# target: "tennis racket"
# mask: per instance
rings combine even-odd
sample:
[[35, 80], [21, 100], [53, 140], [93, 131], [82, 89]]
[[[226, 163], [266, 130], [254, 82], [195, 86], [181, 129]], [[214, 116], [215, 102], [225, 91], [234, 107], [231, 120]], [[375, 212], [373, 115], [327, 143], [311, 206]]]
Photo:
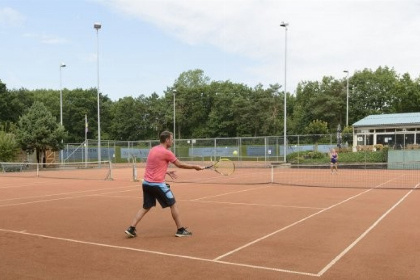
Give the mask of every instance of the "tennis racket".
[[211, 169], [218, 173], [222, 175], [227, 176], [231, 175], [235, 171], [235, 167], [234, 163], [230, 160], [225, 158], [221, 158], [220, 160], [213, 164], [209, 166], [205, 167], [205, 169]]

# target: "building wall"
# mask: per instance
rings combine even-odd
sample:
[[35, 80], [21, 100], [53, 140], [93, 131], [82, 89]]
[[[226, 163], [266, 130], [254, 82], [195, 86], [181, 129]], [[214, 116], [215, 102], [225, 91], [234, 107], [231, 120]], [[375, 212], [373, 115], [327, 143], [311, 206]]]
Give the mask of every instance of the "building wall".
[[392, 149], [405, 149], [409, 145], [420, 144], [420, 127], [407, 126], [401, 125], [403, 126], [398, 126], [386, 127], [382, 126], [376, 127], [357, 127], [353, 129], [353, 150], [357, 150], [357, 146], [367, 146], [369, 145], [374, 146], [378, 144], [381, 144], [388, 147]]

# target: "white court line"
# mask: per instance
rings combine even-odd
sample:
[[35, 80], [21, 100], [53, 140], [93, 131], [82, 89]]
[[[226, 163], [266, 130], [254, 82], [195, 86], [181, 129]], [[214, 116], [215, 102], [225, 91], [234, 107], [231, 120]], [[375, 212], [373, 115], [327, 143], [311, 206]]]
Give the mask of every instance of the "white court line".
[[134, 190], [130, 189], [130, 190], [121, 191], [109, 192], [98, 194], [92, 194], [92, 196], [104, 197], [111, 198], [124, 198], [137, 199], [142, 198], [142, 196], [138, 196], [132, 197], [134, 196], [127, 197], [129, 196], [123, 196], [111, 195], [109, 194], [118, 193], [131, 192], [135, 191], [137, 192], [139, 190]]
[[[208, 203], [220, 204], [237, 205], [253, 206], [270, 207], [279, 207], [288, 208], [309, 209], [315, 209], [317, 210], [322, 209], [326, 209], [323, 207], [307, 207], [303, 206], [283, 205], [274, 205], [276, 204], [270, 205], [264, 204], [242, 203], [227, 202], [213, 201], [208, 200], [206, 201], [200, 201], [200, 200], [208, 198], [212, 198], [217, 197], [244, 192], [251, 190], [255, 190], [269, 187], [271, 186], [264, 186], [266, 187], [261, 187], [243, 190], [232, 192], [225, 193], [217, 195], [204, 197], [195, 199], [187, 200], [176, 200], [179, 201], [187, 202]], [[117, 196], [110, 196], [104, 195], [108, 193], [104, 193], [102, 194], [96, 194], [96, 196], [113, 197], [119, 197]], [[124, 196], [119, 196], [122, 198], [128, 198], [130, 197]], [[135, 198], [142, 198], [142, 196], [139, 196]], [[133, 191], [131, 190], [127, 190], [127, 192], [129, 191]]]
[[[266, 172], [262, 171], [259, 172], [255, 172], [244, 174], [231, 175], [226, 177], [227, 176], [221, 176], [219, 173], [218, 175], [215, 171], [215, 175], [211, 177], [197, 179], [192, 181], [188, 180], [187, 182], [183, 182], [181, 178], [177, 181], [178, 180], [173, 180], [174, 183], [180, 183], [180, 184], [184, 183], [188, 183], [188, 184], [192, 183], [196, 183], [198, 184], [202, 182], [205, 183], [210, 182], [216, 184], [224, 184], [216, 181], [218, 181], [218, 179], [223, 178], [223, 181], [235, 181], [235, 179], [239, 178], [244, 179], [242, 178], [248, 177], [252, 178], [257, 175], [262, 174], [267, 174]], [[267, 180], [267, 184], [268, 183], [270, 179], [268, 176]]]
[[[333, 208], [349, 201], [364, 194], [373, 190], [374, 188], [372, 189], [368, 189], [360, 193], [350, 197], [340, 202], [323, 209], [291, 224], [280, 229], [248, 243], [233, 250], [217, 257], [213, 260], [219, 260], [223, 258], [239, 251], [252, 245], [268, 238], [278, 233], [286, 230], [307, 220], [320, 214]], [[375, 188], [377, 188], [393, 180], [395, 179], [393, 179], [376, 186]]]
[[106, 244], [101, 243], [84, 241], [73, 239], [57, 237], [45, 235], [40, 234], [30, 233], [25, 230], [19, 231], [4, 229], [0, 229], [0, 231], [4, 232], [13, 233], [35, 237], [39, 237], [48, 239], [68, 242], [80, 244], [87, 245], [102, 247], [121, 250], [125, 250], [157, 255], [186, 259], [226, 265], [242, 267], [265, 270], [270, 271], [282, 272], [301, 275], [312, 276], [316, 277], [319, 275], [312, 273], [296, 271], [274, 268], [253, 265], [238, 263], [228, 262], [191, 256], [174, 254], [156, 251], [140, 249], [129, 247]]
[[11, 185], [0, 187], [0, 189], [18, 188], [26, 187], [35, 185], [44, 183], [47, 181], [36, 181], [38, 182], [34, 182], [26, 184], [20, 185], [20, 184], [16, 186], [17, 185]]
[[232, 194], [240, 193], [249, 191], [262, 189], [264, 188], [268, 188], [273, 187], [270, 185], [268, 186], [260, 187], [247, 189], [236, 191], [229, 192], [221, 194], [209, 196], [199, 198], [190, 200], [191, 201], [196, 201], [204, 199], [211, 198], [219, 197]]
[[[78, 194], [90, 192], [106, 190], [110, 190], [110, 188], [105, 188], [101, 189], [97, 189], [82, 191], [73, 192], [69, 192], [54, 194], [44, 195], [36, 196], [32, 196], [15, 198], [0, 200], [0, 202], [18, 200], [28, 199], [37, 198], [48, 197], [72, 194]], [[116, 189], [132, 187], [133, 186], [123, 186], [125, 187], [120, 187]]]
[[315, 210], [326, 209], [323, 207], [312, 207], [287, 205], [283, 205], [279, 204], [278, 205], [274, 204], [270, 205], [265, 204], [245, 203], [222, 202], [218, 201], [212, 201], [206, 200], [208, 201], [187, 200], [179, 200], [182, 201], [190, 202], [205, 203], [212, 203], [219, 204], [236, 205], [252, 206], [269, 207], [274, 207], [289, 208], [308, 209], [317, 209]]
[[317, 274], [321, 276], [327, 271], [337, 262], [349, 251], [355, 246], [373, 229], [392, 211], [408, 197], [414, 190], [418, 188], [419, 184], [416, 185], [416, 186], [407, 193], [397, 202], [389, 209], [377, 220], [364, 232], [352, 243], [344, 250], [338, 255], [328, 264]]
[[[68, 197], [52, 199], [37, 200], [33, 201], [19, 203], [9, 204], [0, 205], [0, 207], [16, 206], [23, 205], [38, 203], [45, 202], [49, 202], [61, 200], [66, 200], [71, 199], [89, 197], [96, 196], [99, 194], [90, 194], [88, 195], [70, 196]], [[76, 194], [88, 192], [89, 191], [81, 191], [83, 192], [66, 193], [69, 194]], [[102, 189], [92, 190], [90, 191], [109, 190], [109, 188], [107, 189]], [[107, 192], [103, 194], [112, 193], [116, 193], [120, 191], [111, 191], [113, 192]], [[118, 189], [130, 187], [131, 186], [124, 186], [126, 187], [122, 187], [118, 188]], [[49, 195], [47, 196], [51, 196], [53, 195]], [[0, 202], [4, 202], [2, 201], [0, 201]]]

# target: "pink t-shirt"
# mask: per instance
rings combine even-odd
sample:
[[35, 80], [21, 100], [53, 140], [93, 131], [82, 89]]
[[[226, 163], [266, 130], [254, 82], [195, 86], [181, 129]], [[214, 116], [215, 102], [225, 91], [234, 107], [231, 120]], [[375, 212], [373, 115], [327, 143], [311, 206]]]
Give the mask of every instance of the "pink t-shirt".
[[161, 145], [157, 145], [151, 149], [147, 158], [144, 179], [149, 182], [160, 183], [165, 181], [165, 176], [170, 161], [172, 163], [177, 160], [176, 156], [168, 149]]

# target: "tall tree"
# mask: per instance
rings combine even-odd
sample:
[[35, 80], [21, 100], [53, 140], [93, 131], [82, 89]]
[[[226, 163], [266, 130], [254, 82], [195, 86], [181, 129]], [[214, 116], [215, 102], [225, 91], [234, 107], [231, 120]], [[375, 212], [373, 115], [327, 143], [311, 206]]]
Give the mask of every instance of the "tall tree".
[[0, 130], [3, 130], [7, 132], [13, 132], [15, 128], [20, 116], [32, 105], [33, 101], [33, 95], [30, 91], [25, 89], [13, 90], [7, 90], [6, 85], [0, 81]]
[[35, 102], [29, 109], [27, 113], [20, 117], [18, 124], [18, 128], [16, 132], [17, 141], [22, 149], [27, 152], [30, 153], [36, 152], [37, 162], [40, 162], [41, 156], [45, 159], [45, 154], [46, 150], [58, 151], [64, 147], [61, 141], [65, 136], [64, 127], [59, 124], [56, 119], [41, 102]]
[[140, 104], [132, 97], [124, 97], [115, 102], [112, 108], [112, 113], [114, 117], [110, 129], [110, 137], [115, 140], [133, 141], [139, 139], [140, 124], [138, 123], [141, 121], [140, 114]]
[[[181, 132], [191, 136], [191, 131], [197, 123], [197, 118], [200, 119], [200, 116], [196, 116], [191, 113], [194, 109], [196, 114], [203, 109], [202, 100], [204, 90], [209, 84], [210, 78], [204, 75], [204, 71], [200, 69], [194, 69], [196, 70], [191, 70], [181, 73], [179, 77], [175, 81], [173, 87], [168, 89], [166, 96], [168, 101], [168, 97], [172, 100], [175, 93], [175, 120], [176, 124], [175, 129], [176, 136], [178, 139], [187, 136], [181, 134]], [[194, 121], [194, 125], [190, 124]]]
[[353, 123], [371, 114], [382, 114], [396, 112], [392, 106], [393, 105], [396, 91], [396, 86], [398, 82], [398, 77], [395, 71], [386, 67], [379, 67], [377, 70], [373, 71], [369, 69], [365, 69], [362, 71], [357, 72], [350, 78], [349, 82], [352, 88], [350, 93], [349, 124]]
[[323, 77], [322, 81], [319, 85], [319, 87], [315, 95], [311, 99], [311, 108], [314, 119], [321, 120], [327, 122], [330, 129], [337, 127], [338, 124], [345, 125], [346, 102], [345, 104], [346, 98], [345, 93], [342, 81], [337, 80], [332, 77]]
[[[171, 130], [168, 125], [173, 122], [171, 122], [172, 118], [165, 117], [167, 113], [168, 107], [172, 108], [172, 106], [167, 106], [165, 97], [161, 98], [155, 92], [153, 94], [141, 100], [143, 101], [146, 114], [145, 120], [148, 124], [148, 128], [143, 135], [144, 139], [158, 139], [161, 131], [166, 130]], [[172, 112], [171, 109], [168, 111]]]
[[397, 82], [395, 86], [394, 96], [392, 104], [393, 112], [397, 113], [402, 112], [420, 112], [420, 78], [413, 81], [408, 73], [405, 73]]

